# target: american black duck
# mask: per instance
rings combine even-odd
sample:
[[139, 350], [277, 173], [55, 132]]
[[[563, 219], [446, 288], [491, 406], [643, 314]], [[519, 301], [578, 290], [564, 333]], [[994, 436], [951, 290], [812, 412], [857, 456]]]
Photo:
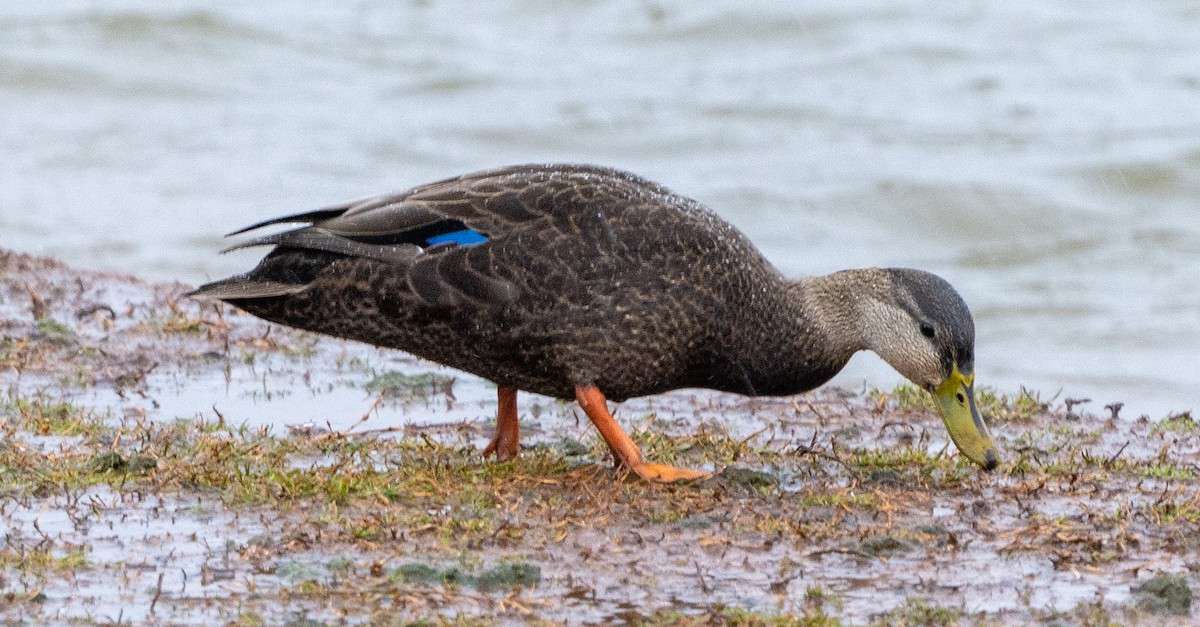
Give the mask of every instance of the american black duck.
[[706, 388], [750, 395], [790, 395], [813, 389], [833, 377], [857, 350], [873, 350], [915, 384], [933, 394], [952, 439], [963, 454], [989, 470], [997, 464], [997, 451], [973, 398], [974, 324], [965, 302], [945, 280], [920, 270], [865, 268], [794, 280], [785, 279], [738, 230], [698, 203], [628, 172], [588, 165], [522, 165], [464, 175], [388, 194], [258, 223], [233, 234], [281, 223], [300, 223], [305, 226], [251, 239], [233, 247], [274, 246], [251, 272], [202, 286], [192, 295], [223, 300], [264, 319], [325, 334], [398, 349], [483, 377], [498, 384], [497, 431], [484, 452], [505, 460], [519, 454], [517, 389], [579, 402], [621, 464], [648, 480], [669, 481], [702, 478], [708, 474], [649, 462], [613, 418], [605, 403], [682, 388]]

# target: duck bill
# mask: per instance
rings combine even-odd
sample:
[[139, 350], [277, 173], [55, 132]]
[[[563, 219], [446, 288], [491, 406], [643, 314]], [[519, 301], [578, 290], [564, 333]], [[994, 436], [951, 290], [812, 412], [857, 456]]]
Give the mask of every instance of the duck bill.
[[962, 454], [985, 469], [990, 471], [998, 465], [998, 453], [987, 426], [978, 411], [973, 392], [973, 373], [963, 375], [955, 364], [950, 376], [932, 392], [940, 414], [953, 442]]

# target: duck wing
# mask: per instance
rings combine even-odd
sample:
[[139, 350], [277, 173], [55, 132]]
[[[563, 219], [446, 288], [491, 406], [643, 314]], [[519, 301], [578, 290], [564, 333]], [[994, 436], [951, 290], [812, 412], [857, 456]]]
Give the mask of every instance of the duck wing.
[[406, 274], [412, 291], [431, 307], [452, 307], [463, 303], [463, 299], [485, 303], [506, 303], [517, 299], [519, 288], [497, 273], [493, 253], [531, 230], [563, 237], [578, 236], [596, 216], [628, 206], [649, 204], [653, 197], [670, 196], [670, 192], [653, 182], [619, 170], [585, 165], [521, 165], [469, 174], [434, 182], [396, 193], [378, 195], [257, 223], [229, 235], [236, 235], [277, 224], [306, 224], [298, 228], [252, 238], [230, 247], [226, 251], [255, 246], [276, 247], [253, 272], [202, 286], [191, 295], [226, 300], [285, 296], [302, 292], [335, 260], [348, 257], [394, 264]]

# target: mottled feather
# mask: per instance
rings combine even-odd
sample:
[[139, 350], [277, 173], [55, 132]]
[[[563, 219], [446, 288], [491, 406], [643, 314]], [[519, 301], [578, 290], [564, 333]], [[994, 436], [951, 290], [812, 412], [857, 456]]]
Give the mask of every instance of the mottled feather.
[[[200, 287], [194, 295], [221, 298], [262, 318], [313, 331], [399, 349], [484, 377], [502, 386], [573, 399], [575, 386], [596, 386], [613, 401], [685, 387], [703, 387], [749, 394], [788, 394], [810, 389], [828, 380], [864, 342], [841, 322], [844, 312], [827, 312], [813, 305], [806, 292], [834, 295], [829, 302], [845, 308], [839, 283], [850, 273], [816, 287], [783, 278], [741, 233], [699, 203], [636, 175], [608, 168], [574, 165], [525, 165], [480, 172], [259, 223], [245, 230], [292, 222], [308, 226], [250, 240], [243, 245], [271, 245], [275, 248], [251, 272]], [[891, 290], [891, 274], [873, 269], [868, 281]], [[464, 243], [438, 237], [466, 230], [479, 234]]]

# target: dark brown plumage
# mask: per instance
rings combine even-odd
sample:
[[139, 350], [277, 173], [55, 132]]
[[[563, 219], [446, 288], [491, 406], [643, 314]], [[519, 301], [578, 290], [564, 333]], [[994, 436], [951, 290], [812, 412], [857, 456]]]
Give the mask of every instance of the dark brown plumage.
[[595, 389], [616, 401], [690, 386], [748, 394], [784, 395], [812, 389], [831, 378], [858, 349], [873, 348], [872, 317], [856, 318], [859, 298], [876, 299], [945, 329], [936, 358], [969, 370], [974, 337], [969, 315], [957, 293], [937, 277], [911, 270], [861, 270], [793, 282], [782, 277], [741, 233], [700, 204], [635, 175], [607, 168], [573, 165], [524, 165], [471, 174], [380, 196], [257, 224], [240, 232], [278, 223], [299, 222], [309, 225], [238, 244], [275, 246], [252, 272], [200, 287], [193, 295], [224, 300], [262, 318], [295, 327], [399, 349], [488, 379], [505, 388], [582, 401], [581, 390]]

